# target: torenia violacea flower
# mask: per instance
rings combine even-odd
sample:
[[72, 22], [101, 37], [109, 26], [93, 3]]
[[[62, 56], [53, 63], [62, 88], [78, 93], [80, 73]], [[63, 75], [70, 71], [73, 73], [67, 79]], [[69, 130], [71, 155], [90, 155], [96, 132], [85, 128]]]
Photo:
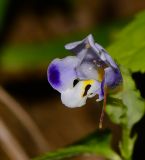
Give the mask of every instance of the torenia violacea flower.
[[72, 108], [79, 107], [83, 106], [86, 102], [87, 98], [90, 98], [96, 96], [98, 101], [102, 100], [106, 101], [106, 95], [107, 91], [114, 89], [122, 84], [122, 76], [120, 71], [117, 65], [111, 57], [103, 47], [98, 44], [94, 42], [93, 36], [91, 34], [81, 41], [70, 43], [65, 45], [65, 49], [70, 51], [70, 52], [74, 53], [74, 56], [69, 56], [62, 59], [54, 59], [50, 64], [47, 72], [48, 80], [52, 87], [61, 93], [61, 99], [63, 104], [68, 107]]

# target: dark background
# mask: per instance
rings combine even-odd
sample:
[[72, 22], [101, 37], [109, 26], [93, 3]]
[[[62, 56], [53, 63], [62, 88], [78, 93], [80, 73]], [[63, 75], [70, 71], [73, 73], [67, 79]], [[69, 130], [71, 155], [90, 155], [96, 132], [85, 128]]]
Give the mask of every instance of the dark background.
[[[105, 47], [112, 42], [119, 31], [131, 20], [134, 15], [145, 8], [145, 1], [143, 0], [138, 1], [134, 0], [123, 0], [119, 1], [111, 0], [73, 0], [9, 0], [11, 1], [6, 0], [4, 6], [2, 1], [1, 5], [0, 30], [0, 69], [1, 77], [0, 81], [5, 91], [15, 98], [15, 100], [21, 104], [24, 111], [33, 119], [40, 131], [46, 143], [43, 147], [41, 141], [35, 142], [34, 141], [33, 137], [19, 120], [17, 116], [4, 103], [2, 100], [0, 103], [0, 115], [2, 120], [8, 128], [10, 132], [18, 142], [28, 157], [34, 157], [44, 152], [58, 149], [73, 143], [83, 137], [94, 131], [98, 128], [98, 124], [101, 107], [92, 100], [89, 100], [85, 107], [77, 109], [70, 109], [63, 106], [60, 100], [60, 96], [58, 92], [53, 90], [47, 81], [47, 67], [50, 61], [54, 58], [66, 55], [63, 45], [66, 43], [82, 39], [90, 33], [94, 34], [97, 41]], [[136, 143], [133, 158], [135, 160], [145, 160], [145, 135], [144, 131], [145, 121], [145, 116], [134, 128], [133, 133], [137, 132], [139, 136]], [[117, 152], [118, 142], [120, 138], [120, 128], [110, 122], [106, 115], [104, 124], [104, 128], [109, 128], [113, 131], [114, 139], [112, 143], [113, 147]], [[145, 98], [145, 75], [140, 73], [134, 73], [133, 76], [137, 86], [140, 90], [143, 98]], [[1, 142], [0, 145], [0, 159], [5, 160], [10, 159], [10, 153], [5, 148]], [[82, 157], [75, 158], [78, 159], [100, 159], [93, 157]], [[5, 96], [0, 92], [1, 99]], [[47, 43], [49, 47], [47, 48]]]

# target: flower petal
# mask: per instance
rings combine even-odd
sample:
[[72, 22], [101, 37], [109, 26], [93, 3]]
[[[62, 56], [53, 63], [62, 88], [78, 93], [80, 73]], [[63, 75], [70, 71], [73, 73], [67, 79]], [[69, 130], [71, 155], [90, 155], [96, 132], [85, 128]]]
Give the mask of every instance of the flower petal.
[[83, 47], [84, 49], [83, 42], [84, 41], [76, 41], [78, 42], [74, 42], [66, 44], [65, 47], [66, 50], [69, 50], [76, 53], [77, 51], [78, 53], [80, 49], [81, 50]]
[[[65, 46], [66, 49], [71, 51], [77, 55], [77, 56], [80, 60], [81, 64], [84, 63], [92, 63], [92, 66], [93, 64], [95, 68], [102, 67], [106, 67], [107, 63], [106, 62], [107, 58], [105, 56], [104, 52], [107, 53], [99, 44], [95, 43], [92, 35], [91, 34], [86, 37], [86, 38], [81, 41], [70, 43]], [[109, 65], [110, 67], [110, 64]]]
[[107, 62], [105, 63], [109, 65], [107, 66], [112, 66], [114, 68], [118, 68], [116, 64], [109, 54], [107, 52], [102, 46], [97, 43], [95, 43], [95, 45], [98, 49], [99, 50], [101, 55], [100, 56], [101, 60]]
[[97, 94], [98, 95], [97, 100], [97, 101], [101, 101], [104, 97], [104, 94], [102, 94], [101, 85], [101, 83], [97, 81], [94, 81], [94, 82], [91, 87], [88, 91], [88, 98], [92, 98], [93, 97]]
[[[79, 56], [80, 52], [83, 50], [87, 50], [89, 48], [93, 48], [96, 53], [99, 53], [99, 51], [95, 46], [94, 40], [92, 35], [91, 34], [89, 35], [84, 39], [81, 41], [80, 41], [69, 43], [65, 45], [65, 49], [66, 49], [73, 52], [74, 53], [80, 57], [82, 56]], [[99, 54], [98, 55], [99, 57]]]
[[73, 88], [69, 88], [66, 90], [61, 92], [61, 97], [62, 103], [66, 106], [70, 108], [80, 107], [86, 104], [86, 102], [87, 96], [82, 97], [82, 89], [81, 91], [82, 83], [80, 82]]
[[90, 98], [96, 96], [94, 95], [98, 94], [98, 90], [100, 89], [100, 83], [96, 82], [98, 81], [92, 80], [85, 80], [83, 81], [79, 81], [75, 87], [73, 88], [69, 88], [66, 90], [61, 92], [61, 97], [62, 103], [66, 106], [71, 108], [80, 107], [86, 104], [86, 101], [88, 97]]
[[98, 73], [95, 67], [95, 66], [90, 63], [86, 63], [88, 62], [84, 63], [86, 62], [83, 63], [81, 64], [76, 68], [76, 72], [79, 79], [95, 79], [93, 80], [97, 79], [98, 75]]
[[68, 88], [74, 87], [73, 86], [73, 81], [77, 78], [75, 70], [75, 68], [78, 64], [79, 63], [79, 59], [77, 57], [71, 56], [69, 56], [63, 59], [56, 59], [52, 61], [48, 68], [47, 74], [49, 83], [53, 86], [52, 87], [60, 92]]
[[116, 69], [109, 67], [105, 69], [105, 79], [104, 77], [105, 81], [105, 84], [110, 88], [114, 88], [120, 84], [122, 83], [122, 77], [120, 72], [119, 69]]
[[99, 66], [103, 67], [103, 66], [107, 65], [108, 67], [111, 66], [114, 68], [118, 68], [116, 64], [111, 57], [103, 47], [97, 43], [94, 42], [94, 39], [92, 35], [91, 34], [86, 37], [86, 38], [81, 41], [70, 43], [66, 45], [65, 46], [66, 49], [71, 51], [75, 53], [81, 61], [90, 61], [88, 62], [95, 60], [96, 60], [96, 64]]
[[75, 53], [77, 57], [73, 56], [70, 56], [63, 59], [56, 59], [49, 65], [47, 75], [48, 73], [48, 80], [54, 89], [58, 90], [61, 94], [61, 98], [63, 103], [70, 108], [79, 107], [85, 104], [87, 99], [93, 97], [97, 94], [98, 96], [97, 101], [101, 101], [104, 97], [104, 87], [107, 86], [107, 87], [112, 89], [121, 84], [122, 80], [122, 76], [119, 69], [117, 65], [111, 57], [103, 47], [94, 41], [93, 37], [91, 34], [81, 41], [70, 43], [66, 45], [65, 46], [66, 49], [71, 51]]
[[112, 67], [118, 69], [118, 67], [116, 63], [114, 61], [109, 54], [105, 53], [104, 54], [106, 58], [106, 60], [110, 65]]

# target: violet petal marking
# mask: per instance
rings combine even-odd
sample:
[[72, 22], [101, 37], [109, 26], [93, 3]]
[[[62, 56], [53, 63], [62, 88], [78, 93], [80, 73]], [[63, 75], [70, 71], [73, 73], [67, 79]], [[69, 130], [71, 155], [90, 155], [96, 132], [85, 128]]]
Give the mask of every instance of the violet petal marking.
[[51, 65], [49, 68], [48, 72], [48, 76], [50, 84], [52, 84], [57, 87], [59, 87], [61, 83], [60, 80], [60, 75], [59, 70], [56, 65]]
[[103, 79], [103, 81], [101, 83], [101, 96], [104, 97], [104, 91], [105, 79]]
[[118, 69], [114, 69], [114, 68], [109, 67], [105, 69], [105, 75], [104, 80], [105, 78], [105, 83], [108, 87], [113, 89], [114, 88], [118, 86], [118, 85], [122, 83], [122, 77], [120, 71]]
[[75, 68], [79, 62], [80, 61], [76, 58], [78, 57], [72, 56], [68, 56], [68, 57], [61, 59], [56, 59], [52, 61], [48, 68], [48, 80], [51, 85], [52, 85], [52, 87], [60, 92], [70, 87], [70, 88], [73, 87], [73, 83], [74, 79], [77, 79], [76, 75]]

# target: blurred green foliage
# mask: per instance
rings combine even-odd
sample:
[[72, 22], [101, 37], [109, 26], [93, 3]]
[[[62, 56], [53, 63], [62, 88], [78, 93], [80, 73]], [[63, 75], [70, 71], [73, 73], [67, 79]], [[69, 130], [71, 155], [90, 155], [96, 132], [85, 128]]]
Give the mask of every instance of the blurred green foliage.
[[109, 116], [113, 122], [119, 124], [123, 127], [126, 126], [126, 128], [130, 129], [131, 130], [134, 124], [139, 121], [142, 116], [143, 116], [145, 109], [145, 104], [143, 100], [142, 98], [141, 100], [140, 92], [137, 90], [136, 89], [134, 82], [131, 77], [131, 75], [128, 70], [122, 67], [121, 66], [121, 70], [123, 75], [123, 90], [118, 93], [119, 94], [114, 94], [112, 98], [112, 95], [108, 102], [107, 112], [109, 115]]
[[134, 145], [137, 135], [135, 135], [132, 137], [130, 137], [131, 132], [134, 125], [136, 123], [142, 118], [145, 112], [145, 102], [141, 98], [140, 94], [138, 90], [136, 90], [135, 85], [128, 70], [122, 67], [121, 66], [121, 70], [123, 75], [124, 84], [123, 82], [123, 90], [118, 93], [119, 94], [112, 95], [108, 102], [107, 107], [107, 113], [112, 122], [113, 122], [120, 125], [122, 128], [122, 139], [120, 143], [120, 148], [121, 156], [122, 156], [124, 160], [131, 160], [132, 155], [133, 151]]
[[[65, 44], [71, 42], [81, 39], [87, 35], [87, 34], [91, 34], [88, 32], [81, 32], [77, 33], [73, 33], [73, 34], [69, 36], [65, 36], [62, 38], [54, 39], [47, 42], [41, 42], [30, 44], [9, 45], [4, 46], [0, 59], [1, 65], [1, 69], [3, 69], [6, 73], [6, 71], [11, 72], [20, 72], [24, 70], [32, 70], [37, 69], [41, 67], [48, 66], [52, 59], [56, 58], [61, 58], [69, 54], [71, 54], [63, 48]], [[114, 39], [114, 35], [124, 26], [127, 22], [128, 21], [123, 21], [119, 22], [115, 22], [108, 25], [109, 26], [104, 25], [94, 29], [92, 29], [92, 32], [97, 41], [104, 46], [106, 46]]]
[[135, 19], [124, 28], [118, 35], [118, 39], [113, 44], [109, 46], [108, 50], [113, 57], [121, 64], [130, 69], [131, 69], [132, 72], [140, 71], [144, 72], [145, 70], [145, 11], [143, 11], [135, 17]]

